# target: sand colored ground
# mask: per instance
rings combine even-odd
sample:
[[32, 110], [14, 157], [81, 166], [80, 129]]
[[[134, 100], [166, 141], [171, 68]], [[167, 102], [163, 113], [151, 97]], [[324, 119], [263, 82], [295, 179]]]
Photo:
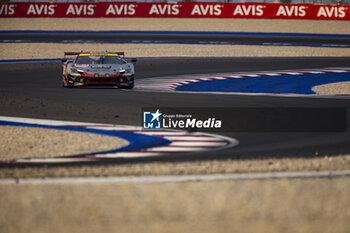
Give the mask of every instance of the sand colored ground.
[[349, 95], [350, 93], [350, 82], [337, 82], [339, 83], [334, 83], [322, 85], [316, 86], [312, 88], [313, 91], [318, 94], [329, 95], [341, 94], [345, 94]]
[[88, 153], [116, 149], [129, 144], [129, 142], [123, 139], [114, 137], [98, 135], [96, 134], [58, 130], [38, 128], [24, 127], [4, 126], [0, 126], [0, 133], [1, 137], [0, 146], [0, 160], [10, 160], [22, 158], [36, 158], [61, 156]]
[[89, 184], [72, 185], [64, 184], [40, 185], [0, 185], [0, 232], [9, 233], [35, 232], [40, 233], [53, 232], [57, 233], [64, 232], [86, 233], [103, 232], [153, 233], [170, 232], [214, 233], [239, 232], [252, 232], [269, 233], [273, 232], [296, 233], [345, 233], [350, 232], [350, 178], [340, 179], [313, 179], [249, 181], [194, 182], [159, 184]]
[[156, 57], [179, 56], [195, 57], [220, 56], [305, 56], [350, 56], [350, 48], [316, 48], [312, 47], [272, 46], [249, 46], [227, 45], [194, 45], [172, 44], [87, 44], [71, 44], [37, 43], [24, 43], [16, 44], [0, 43], [0, 59], [17, 59], [52, 58], [58, 58], [63, 57], [64, 51], [106, 51], [124, 51], [127, 57]]
[[183, 19], [175, 18], [171, 19], [167, 18], [113, 18], [109, 19], [103, 18], [68, 18], [64, 19], [60, 18], [27, 18], [24, 20], [21, 18], [2, 18], [0, 21], [0, 30], [144, 30], [158, 30], [181, 31], [218, 31], [241, 32], [282, 32], [305, 33], [323, 33], [346, 34], [350, 34], [350, 21], [295, 20], [248, 19]]

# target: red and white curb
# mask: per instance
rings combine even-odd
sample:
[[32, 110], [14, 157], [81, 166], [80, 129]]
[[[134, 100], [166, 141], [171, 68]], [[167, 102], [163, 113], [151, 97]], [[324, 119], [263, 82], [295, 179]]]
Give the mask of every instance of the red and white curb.
[[191, 133], [189, 132], [177, 130], [144, 130], [138, 127], [136, 127], [130, 130], [130, 129], [121, 128], [117, 126], [107, 125], [102, 126], [92, 127], [95, 129], [112, 130], [137, 133], [164, 138], [171, 141], [169, 145], [158, 147], [149, 148], [140, 150], [128, 152], [121, 152], [110, 154], [97, 155], [96, 158], [125, 158], [142, 157], [162, 155], [166, 154], [183, 153], [192, 152], [209, 151], [227, 148], [237, 145], [238, 141], [234, 139], [218, 135], [198, 132]]
[[[145, 91], [173, 92], [175, 92], [177, 87], [188, 84], [203, 81], [214, 80], [237, 79], [244, 78], [273, 76], [290, 75], [320, 74], [331, 73], [343, 73], [350, 72], [350, 67], [337, 67], [335, 68], [314, 69], [302, 70], [289, 70], [265, 72], [250, 72], [228, 73], [201, 74], [192, 75], [176, 76], [170, 76], [153, 78], [143, 79], [137, 80], [136, 85], [136, 90]], [[239, 94], [252, 95], [263, 95], [260, 93], [240, 93]], [[266, 94], [269, 95], [273, 95], [294, 96], [295, 94]], [[226, 92], [223, 93], [219, 92], [214, 92], [217, 94], [237, 94], [239, 93], [234, 93]], [[202, 92], [187, 92], [190, 93], [204, 93]], [[300, 94], [296, 94], [298, 96]]]
[[66, 121], [47, 120], [26, 118], [8, 117], [0, 117], [0, 121], [8, 121], [20, 123], [36, 124], [45, 125], [56, 126], [75, 127], [110, 131], [129, 132], [163, 138], [172, 142], [165, 146], [154, 147], [129, 151], [96, 154], [91, 156], [81, 157], [71, 157], [67, 156], [47, 158], [34, 158], [18, 159], [10, 162], [14, 164], [47, 163], [61, 163], [84, 162], [96, 162], [100, 160], [105, 161], [109, 159], [136, 158], [167, 155], [173, 154], [192, 153], [198, 152], [220, 150], [238, 145], [238, 141], [235, 139], [219, 135], [206, 133], [196, 132], [193, 133], [180, 130], [144, 130], [140, 127], [134, 126], [128, 126], [107, 124]]

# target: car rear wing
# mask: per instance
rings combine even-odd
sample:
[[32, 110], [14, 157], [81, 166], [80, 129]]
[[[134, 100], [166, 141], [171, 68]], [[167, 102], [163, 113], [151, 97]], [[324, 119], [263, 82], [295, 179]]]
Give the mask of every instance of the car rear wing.
[[73, 56], [78, 55], [82, 52], [64, 52], [64, 56], [66, 57], [67, 56]]
[[123, 56], [124, 58], [125, 54], [124, 52], [112, 52], [110, 53], [117, 54], [119, 56]]
[[[100, 53], [102, 52], [85, 52], [82, 51], [78, 52], [64, 52], [64, 56], [66, 59], [66, 56], [76, 56], [82, 53]], [[117, 54], [119, 56], [123, 56], [124, 58], [125, 54], [124, 52], [106, 52], [108, 51], [102, 53], [104, 53]]]

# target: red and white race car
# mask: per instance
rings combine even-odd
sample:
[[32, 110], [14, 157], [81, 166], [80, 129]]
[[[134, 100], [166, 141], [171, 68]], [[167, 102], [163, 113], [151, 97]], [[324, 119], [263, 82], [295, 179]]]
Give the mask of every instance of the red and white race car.
[[[62, 62], [63, 68], [62, 83], [64, 87], [74, 87], [90, 85], [113, 85], [122, 88], [132, 89], [134, 86], [134, 81], [135, 71], [133, 62], [136, 62], [136, 59], [132, 59], [132, 62], [128, 62], [121, 57], [124, 56], [124, 52], [65, 52]], [[67, 56], [77, 56], [74, 58], [67, 58]]]

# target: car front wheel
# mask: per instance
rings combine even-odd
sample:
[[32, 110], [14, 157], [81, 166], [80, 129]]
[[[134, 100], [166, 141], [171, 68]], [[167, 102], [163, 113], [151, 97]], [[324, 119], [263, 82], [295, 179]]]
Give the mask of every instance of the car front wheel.
[[119, 88], [126, 89], [132, 89], [134, 86], [134, 76], [131, 76], [126, 82], [118, 86]]

